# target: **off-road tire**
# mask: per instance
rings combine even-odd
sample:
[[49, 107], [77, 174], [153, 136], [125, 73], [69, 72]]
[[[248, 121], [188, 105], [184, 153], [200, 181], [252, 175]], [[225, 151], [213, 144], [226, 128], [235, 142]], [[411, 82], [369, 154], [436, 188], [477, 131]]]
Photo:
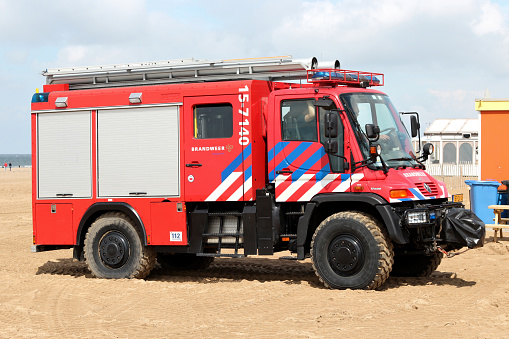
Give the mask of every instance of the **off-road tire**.
[[380, 287], [388, 278], [392, 268], [394, 255], [393, 247], [387, 232], [376, 219], [365, 213], [354, 211], [345, 211], [333, 215], [324, 220], [317, 228], [312, 238], [311, 247], [312, 264], [316, 274], [326, 287], [337, 289], [374, 289]]
[[209, 257], [197, 256], [196, 254], [182, 253], [169, 254], [163, 253], [157, 253], [157, 260], [158, 262], [164, 270], [202, 270], [207, 268], [214, 262], [214, 257]]
[[395, 255], [393, 268], [390, 276], [401, 277], [428, 277], [437, 269], [440, 264], [443, 257], [443, 253], [434, 253], [431, 255], [400, 255]]
[[109, 212], [96, 219], [89, 229], [85, 237], [84, 256], [90, 270], [95, 277], [102, 278], [116, 279], [129, 278], [145, 278], [150, 272], [155, 264], [156, 258], [155, 254], [151, 248], [143, 245], [141, 232], [130, 218], [124, 214], [119, 212]]

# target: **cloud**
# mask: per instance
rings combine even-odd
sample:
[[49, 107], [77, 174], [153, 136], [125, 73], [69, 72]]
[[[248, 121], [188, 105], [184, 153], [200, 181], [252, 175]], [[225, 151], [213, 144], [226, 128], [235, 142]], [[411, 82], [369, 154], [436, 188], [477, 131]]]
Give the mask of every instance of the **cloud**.
[[476, 97], [474, 96], [479, 96], [479, 92], [473, 91], [469, 91], [458, 89], [451, 91], [443, 91], [431, 89], [427, 91], [434, 97], [439, 100], [446, 101], [451, 101], [462, 102], [467, 98]]
[[480, 17], [473, 19], [471, 23], [472, 30], [475, 34], [479, 36], [483, 36], [488, 34], [492, 34], [507, 35], [507, 29], [505, 24], [503, 15], [498, 5], [489, 3], [486, 3], [481, 6], [481, 13]]

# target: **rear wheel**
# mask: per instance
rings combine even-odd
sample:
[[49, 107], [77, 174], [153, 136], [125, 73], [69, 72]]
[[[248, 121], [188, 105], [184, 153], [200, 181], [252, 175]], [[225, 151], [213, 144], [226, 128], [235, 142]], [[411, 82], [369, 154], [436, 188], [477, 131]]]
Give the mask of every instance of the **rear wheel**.
[[443, 253], [434, 253], [431, 255], [402, 255], [400, 254], [395, 256], [393, 268], [391, 274], [392, 276], [401, 277], [426, 277], [436, 270], [440, 264], [443, 257]]
[[92, 224], [87, 233], [85, 240], [84, 255], [89, 268], [93, 275], [100, 278], [122, 279], [123, 278], [144, 278], [149, 274], [155, 263], [155, 254], [151, 248], [143, 245], [141, 232], [134, 226], [134, 222], [128, 217], [121, 213], [114, 212], [105, 214], [100, 217]]
[[322, 222], [314, 233], [311, 245], [311, 253], [313, 266], [317, 275], [326, 287], [344, 289], [348, 288], [357, 289], [374, 289], [382, 285], [389, 276], [393, 262], [393, 246], [386, 231], [381, 226], [377, 220], [366, 214], [359, 212], [340, 212], [329, 217]]

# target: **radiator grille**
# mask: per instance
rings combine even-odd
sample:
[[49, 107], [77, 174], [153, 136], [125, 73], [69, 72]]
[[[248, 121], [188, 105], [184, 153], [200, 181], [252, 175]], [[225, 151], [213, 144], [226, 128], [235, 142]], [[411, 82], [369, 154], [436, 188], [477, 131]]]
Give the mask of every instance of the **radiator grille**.
[[[416, 185], [420, 192], [422, 194], [425, 196], [436, 196], [438, 193], [438, 188], [436, 184], [432, 182], [426, 182], [428, 183], [421, 182], [423, 183], [416, 183]], [[425, 186], [427, 185], [431, 192], [428, 191]]]

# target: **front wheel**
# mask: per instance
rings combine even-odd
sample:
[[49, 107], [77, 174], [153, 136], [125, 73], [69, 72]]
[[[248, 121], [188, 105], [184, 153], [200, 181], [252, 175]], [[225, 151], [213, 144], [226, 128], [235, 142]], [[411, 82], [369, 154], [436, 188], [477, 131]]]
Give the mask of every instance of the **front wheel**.
[[311, 249], [312, 262], [316, 273], [326, 287], [339, 289], [374, 289], [382, 285], [389, 276], [394, 258], [393, 246], [386, 231], [381, 226], [377, 220], [365, 213], [348, 211], [334, 214], [323, 221], [316, 230], [312, 238]]
[[141, 232], [135, 227], [133, 221], [128, 217], [121, 213], [112, 212], [102, 215], [93, 223], [86, 234], [84, 251], [84, 255], [89, 268], [94, 276], [100, 278], [120, 279], [125, 278], [144, 278], [149, 274], [155, 263], [155, 254], [151, 248], [143, 245]]

